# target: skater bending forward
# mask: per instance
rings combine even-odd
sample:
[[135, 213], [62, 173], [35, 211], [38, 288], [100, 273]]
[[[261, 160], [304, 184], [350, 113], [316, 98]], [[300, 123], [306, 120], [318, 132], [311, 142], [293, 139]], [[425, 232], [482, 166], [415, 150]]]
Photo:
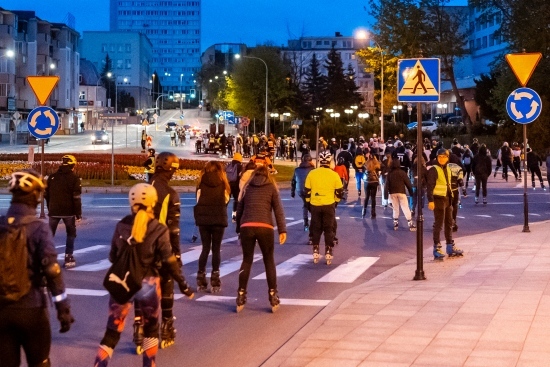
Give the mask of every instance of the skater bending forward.
[[159, 326], [158, 321], [160, 310], [160, 301], [161, 295], [159, 274], [155, 262], [160, 258], [169, 270], [170, 274], [178, 285], [182, 293], [189, 293], [189, 287], [185, 281], [171, 248], [168, 228], [157, 221], [154, 217], [153, 208], [157, 201], [157, 192], [151, 184], [140, 183], [131, 188], [129, 195], [131, 214], [125, 217], [117, 223], [111, 244], [109, 259], [113, 263], [120, 257], [124, 243], [130, 243], [136, 246], [139, 259], [144, 271], [144, 275], [141, 288], [130, 301], [124, 304], [117, 303], [111, 295], [109, 302], [109, 313], [106, 331], [98, 349], [94, 363], [94, 367], [106, 367], [112, 357], [113, 351], [118, 343], [133, 301], [140, 307], [143, 315], [143, 367], [156, 367], [155, 361], [159, 343]]

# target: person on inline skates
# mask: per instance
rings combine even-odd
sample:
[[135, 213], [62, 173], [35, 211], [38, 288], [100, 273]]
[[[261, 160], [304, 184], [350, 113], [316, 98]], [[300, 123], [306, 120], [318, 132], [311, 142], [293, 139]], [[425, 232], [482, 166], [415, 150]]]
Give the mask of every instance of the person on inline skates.
[[319, 251], [319, 245], [322, 233], [324, 233], [325, 245], [325, 258], [327, 265], [331, 264], [333, 257], [333, 248], [335, 244], [335, 233], [336, 229], [335, 210], [337, 204], [343, 196], [343, 185], [339, 175], [330, 168], [331, 159], [331, 155], [329, 151], [325, 151], [319, 154], [320, 167], [313, 170], [307, 175], [305, 183], [305, 192], [306, 202], [310, 203], [311, 219], [311, 223], [310, 230], [312, 239], [314, 264], [318, 262], [320, 256]]
[[443, 227], [446, 241], [446, 253], [451, 257], [463, 255], [463, 251], [455, 246], [452, 236], [453, 219], [452, 214], [452, 204], [453, 194], [451, 185], [452, 175], [451, 169], [448, 165], [449, 159], [449, 152], [445, 149], [441, 148], [437, 153], [437, 162], [428, 170], [427, 181], [427, 186], [428, 208], [434, 212], [434, 217], [435, 221], [433, 229], [433, 237], [434, 245], [433, 254], [435, 260], [443, 260], [445, 256], [440, 243], [440, 234]]
[[274, 257], [274, 233], [273, 212], [275, 215], [275, 219], [279, 234], [279, 244], [284, 245], [287, 235], [284, 211], [277, 186], [266, 165], [258, 165], [241, 191], [237, 208], [236, 231], [239, 235], [243, 254], [243, 259], [239, 273], [239, 285], [236, 303], [236, 311], [241, 312], [247, 300], [247, 286], [254, 257], [254, 249], [257, 241], [262, 253], [268, 286], [268, 296], [273, 313], [278, 309], [280, 302], [277, 288], [276, 269]]
[[296, 168], [295, 168], [293, 176], [291, 180], [291, 197], [294, 198], [297, 191], [299, 196], [303, 202], [302, 210], [303, 214], [304, 231], [309, 231], [308, 206], [305, 200], [305, 194], [304, 187], [306, 178], [310, 171], [311, 171], [315, 168], [311, 157], [308, 153], [302, 156], [302, 161], [300, 165]]
[[[153, 210], [158, 200], [157, 192], [151, 184], [141, 183], [130, 188], [129, 199], [131, 214], [124, 217], [116, 226], [112, 239], [109, 259], [113, 264], [122, 256], [124, 248], [128, 245], [137, 246], [140, 265], [143, 272], [143, 278], [140, 289], [133, 297], [133, 301], [140, 310], [142, 319], [141, 330], [143, 334], [140, 344], [137, 349], [138, 354], [143, 353], [143, 367], [154, 367], [159, 344], [158, 338], [159, 330], [158, 322], [161, 290], [160, 285], [159, 271], [156, 263], [157, 259], [161, 259], [165, 270], [177, 283], [181, 292], [193, 298], [194, 294], [187, 284], [171, 247], [169, 229], [154, 218]], [[110, 361], [114, 350], [119, 341], [124, 328], [126, 318], [132, 305], [132, 299], [124, 304], [117, 303], [111, 294], [109, 301], [109, 313], [106, 331], [100, 343], [94, 362], [94, 367], [106, 367]], [[126, 277], [123, 281], [109, 277], [109, 281], [113, 281], [121, 284], [126, 282]]]
[[220, 272], [221, 254], [221, 244], [225, 229], [228, 225], [227, 207], [230, 197], [231, 189], [225, 172], [224, 165], [218, 161], [208, 161], [200, 174], [196, 192], [197, 203], [194, 208], [194, 213], [195, 223], [198, 227], [202, 244], [202, 251], [200, 255], [198, 263], [197, 282], [198, 291], [204, 291], [207, 289], [206, 270], [207, 260], [211, 250], [212, 254], [211, 293], [219, 292], [221, 288]]

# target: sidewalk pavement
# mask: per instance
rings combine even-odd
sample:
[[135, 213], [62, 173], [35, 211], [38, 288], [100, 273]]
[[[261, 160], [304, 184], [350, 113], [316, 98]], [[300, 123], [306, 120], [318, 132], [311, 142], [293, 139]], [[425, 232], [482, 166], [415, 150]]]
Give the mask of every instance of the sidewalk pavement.
[[457, 246], [465, 251], [465, 257], [434, 262], [431, 249], [424, 251], [424, 266], [426, 281], [414, 281], [416, 259], [408, 261], [359, 286], [344, 292], [317, 315], [273, 355], [263, 366], [367, 366], [371, 367], [432, 366], [481, 366], [485, 367], [526, 366], [550, 366], [550, 234], [547, 221], [530, 224], [530, 233], [522, 233], [523, 226], [515, 226], [489, 233], [456, 238]]

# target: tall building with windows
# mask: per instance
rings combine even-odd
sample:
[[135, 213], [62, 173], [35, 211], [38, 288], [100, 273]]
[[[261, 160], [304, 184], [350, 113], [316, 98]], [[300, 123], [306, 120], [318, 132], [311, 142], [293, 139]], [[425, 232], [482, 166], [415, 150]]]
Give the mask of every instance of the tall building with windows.
[[193, 86], [194, 74], [200, 70], [201, 64], [201, 45], [201, 0], [110, 0], [110, 30], [138, 32], [147, 35], [153, 45], [152, 72], [157, 72], [164, 92], [188, 93]]

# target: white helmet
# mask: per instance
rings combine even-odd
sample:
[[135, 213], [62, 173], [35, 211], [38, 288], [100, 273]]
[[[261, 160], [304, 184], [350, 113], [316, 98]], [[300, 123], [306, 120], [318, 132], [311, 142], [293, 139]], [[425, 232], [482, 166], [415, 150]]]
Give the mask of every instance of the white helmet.
[[140, 183], [135, 185], [130, 189], [129, 194], [129, 201], [131, 208], [135, 205], [142, 205], [148, 208], [150, 207], [154, 207], [157, 202], [158, 198], [157, 192], [155, 188], [151, 185], [146, 183]]
[[319, 154], [319, 163], [322, 165], [330, 165], [332, 155], [331, 154], [329, 151], [324, 151]]

